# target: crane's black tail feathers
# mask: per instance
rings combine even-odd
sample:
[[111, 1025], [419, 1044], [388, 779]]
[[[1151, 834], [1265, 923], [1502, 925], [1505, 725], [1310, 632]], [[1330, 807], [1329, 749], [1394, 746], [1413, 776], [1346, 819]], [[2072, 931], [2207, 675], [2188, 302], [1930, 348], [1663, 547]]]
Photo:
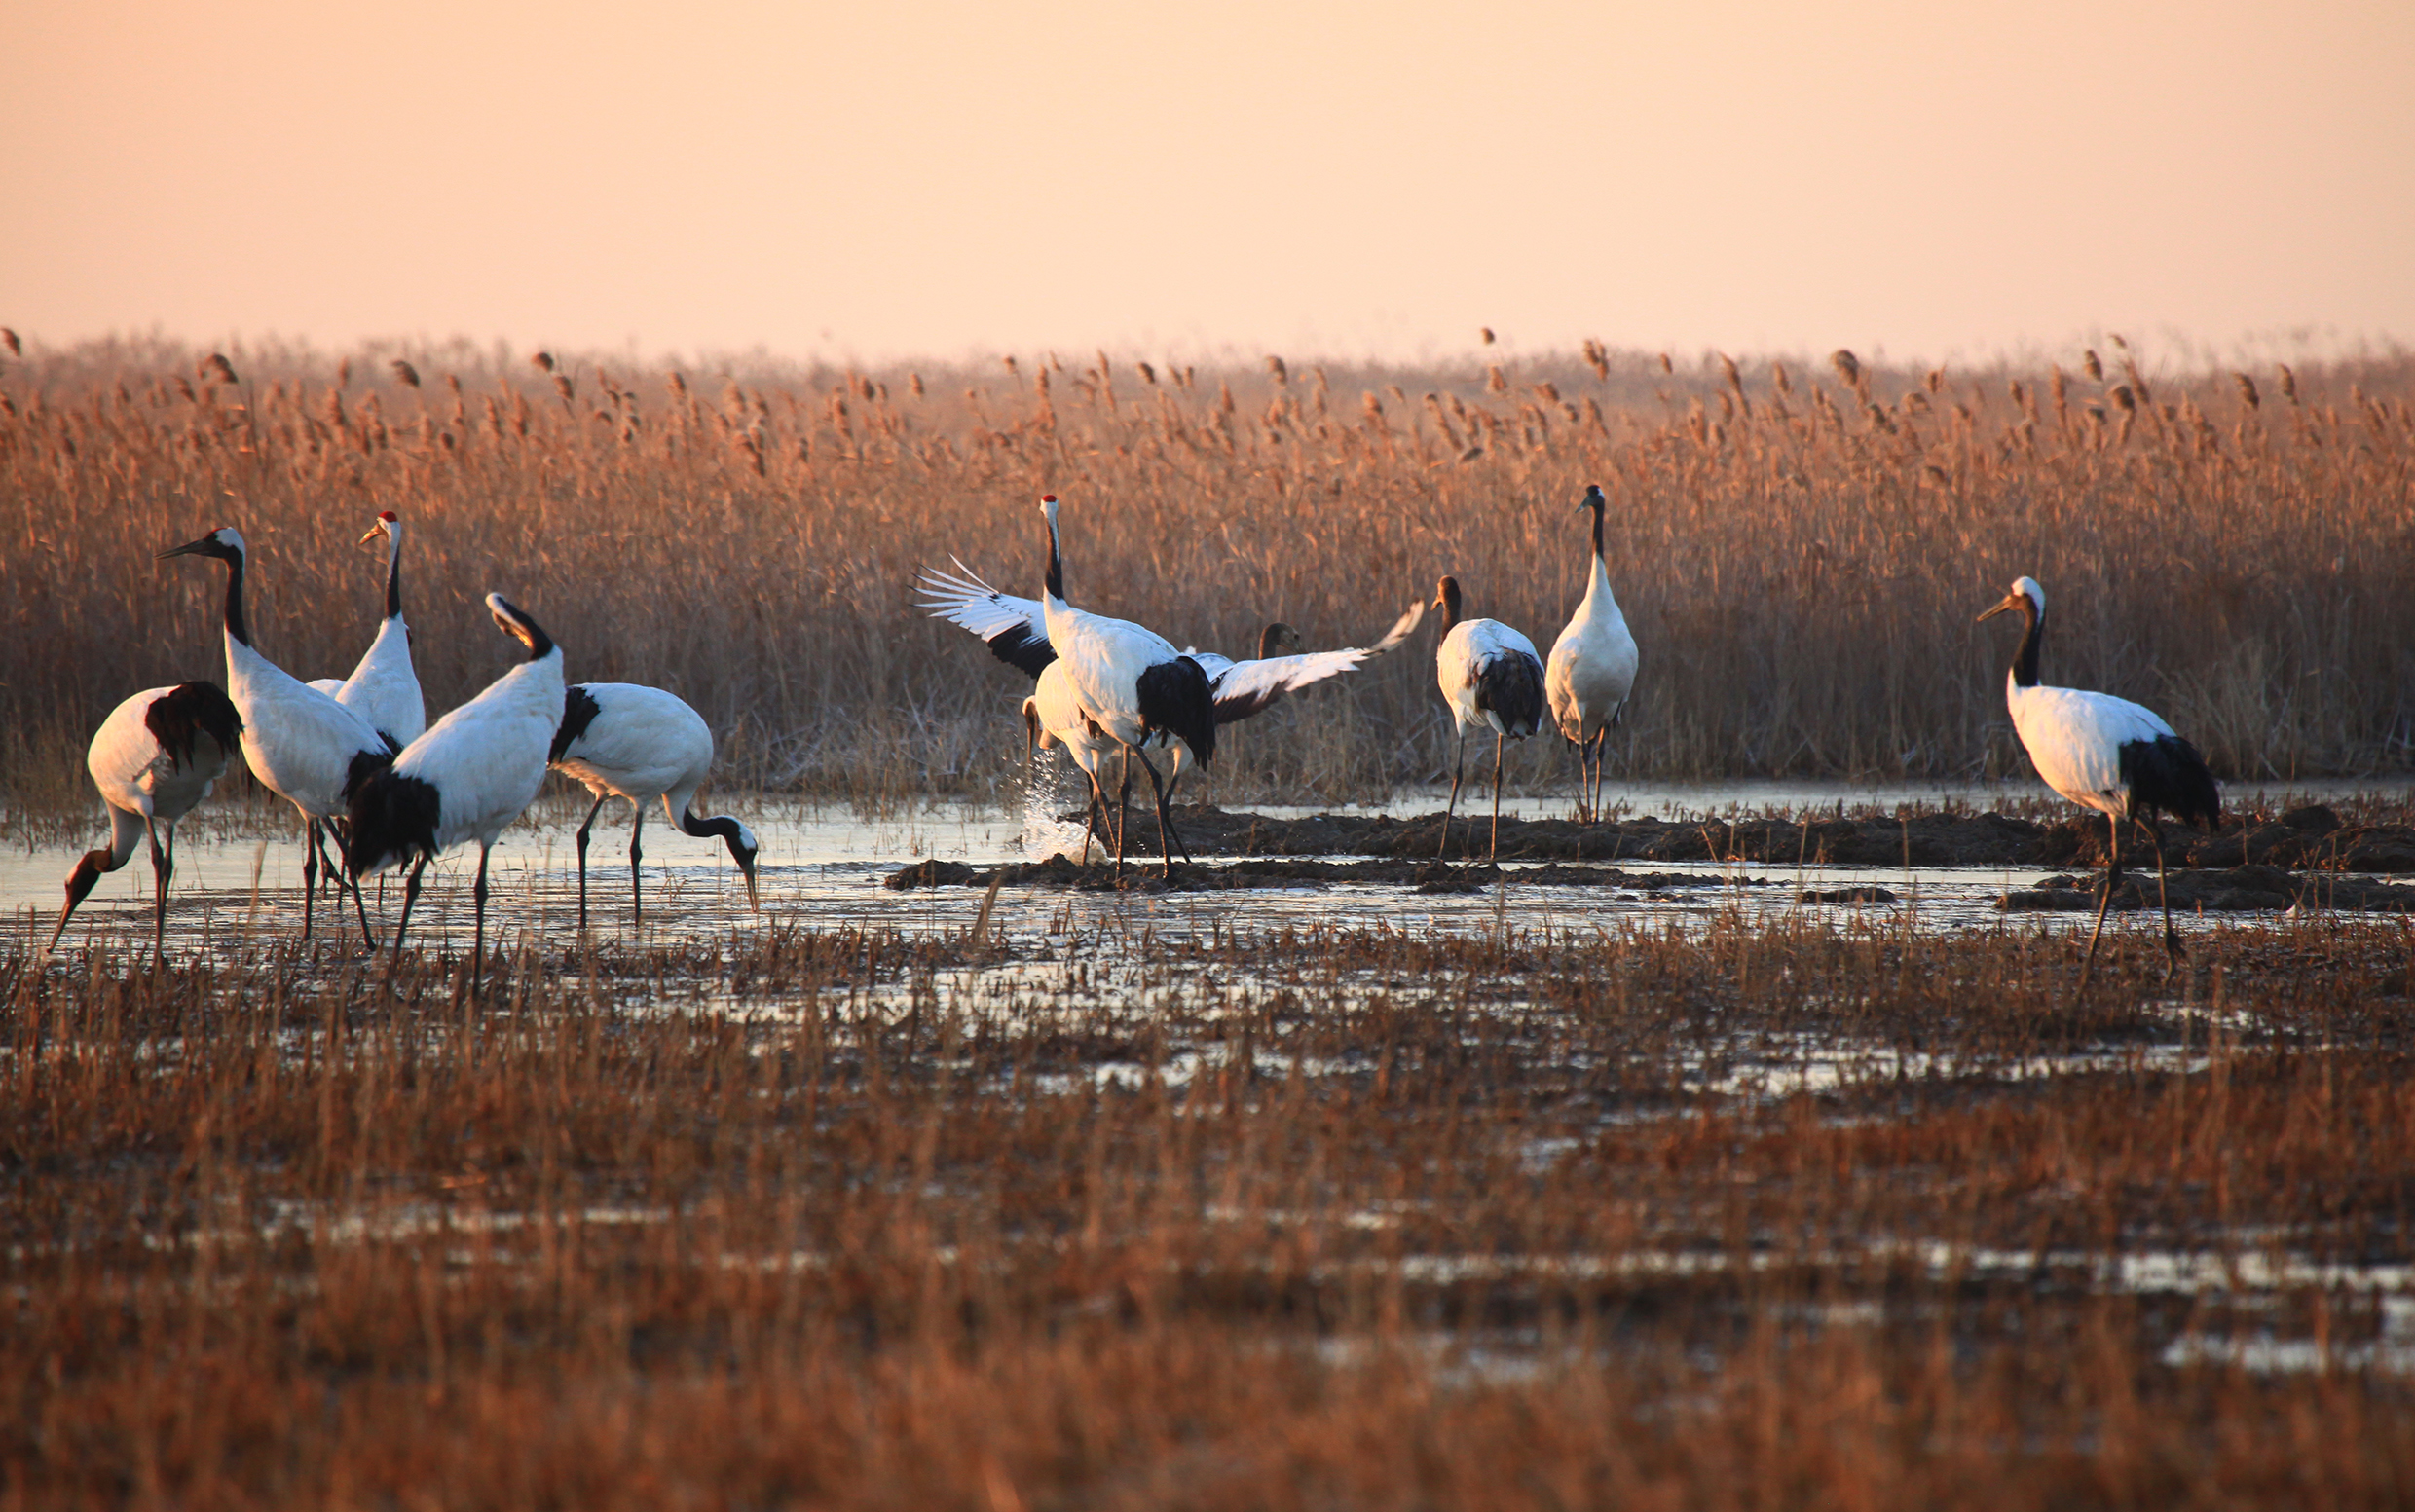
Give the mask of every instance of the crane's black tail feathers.
[[1144, 729], [1165, 731], [1184, 741], [1199, 763], [1207, 764], [1213, 756], [1217, 726], [1212, 689], [1205, 671], [1188, 655], [1144, 668], [1136, 680], [1138, 711]]
[[1498, 715], [1505, 734], [1511, 738], [1528, 738], [1540, 730], [1546, 704], [1543, 668], [1531, 655], [1497, 655], [1476, 671], [1475, 707]]
[[2121, 746], [2119, 753], [2120, 772], [2130, 789], [2133, 813], [2149, 814], [2159, 809], [2198, 829], [2211, 831], [2219, 827], [2220, 792], [2201, 754], [2185, 738], [2168, 734], [2152, 741], [2136, 741]]
[[161, 748], [180, 766], [190, 766], [194, 759], [194, 744], [197, 734], [206, 734], [231, 757], [238, 747], [242, 726], [241, 715], [221, 687], [207, 682], [190, 682], [179, 684], [150, 703], [144, 714], [144, 723]]
[[390, 767], [372, 774], [352, 792], [348, 806], [349, 826], [343, 841], [346, 868], [356, 879], [380, 867], [399, 865], [416, 856], [433, 856], [440, 812], [439, 790], [423, 779], [395, 773]]

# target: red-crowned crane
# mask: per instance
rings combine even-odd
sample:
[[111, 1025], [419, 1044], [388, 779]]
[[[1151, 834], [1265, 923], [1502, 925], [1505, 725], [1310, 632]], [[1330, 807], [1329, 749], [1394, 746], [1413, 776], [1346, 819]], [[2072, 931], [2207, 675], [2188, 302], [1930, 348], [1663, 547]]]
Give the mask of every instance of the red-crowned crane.
[[633, 810], [631, 843], [633, 921], [642, 922], [640, 837], [647, 805], [659, 799], [672, 823], [688, 836], [723, 839], [742, 874], [751, 906], [759, 909], [756, 862], [761, 846], [747, 826], [726, 815], [698, 819], [689, 804], [711, 769], [714, 740], [702, 717], [676, 694], [651, 686], [624, 683], [584, 683], [567, 687], [563, 718], [549, 750], [550, 765], [588, 788], [595, 800], [576, 834], [579, 876], [579, 929], [587, 926], [586, 874], [590, 832], [603, 804], [613, 795], [628, 800]]
[[55, 948], [75, 910], [103, 873], [121, 869], [130, 859], [137, 842], [148, 835], [155, 881], [155, 956], [163, 957], [167, 897], [173, 870], [175, 822], [204, 799], [239, 749], [243, 722], [235, 706], [216, 684], [201, 681], [141, 691], [119, 704], [98, 728], [88, 750], [87, 766], [108, 811], [112, 830], [111, 844], [82, 855], [67, 881], [65, 905], [45, 950]]
[[1610, 584], [1603, 553], [1604, 515], [1607, 501], [1600, 485], [1590, 485], [1578, 508], [1592, 511], [1588, 586], [1579, 607], [1555, 643], [1545, 667], [1545, 689], [1553, 720], [1565, 738], [1575, 745], [1579, 760], [1579, 820], [1599, 823], [1601, 772], [1609, 727], [1623, 718], [1638, 669], [1638, 649]]
[[1442, 611], [1442, 634], [1436, 656], [1437, 682], [1455, 722], [1457, 745], [1453, 785], [1437, 857], [1447, 854], [1448, 830], [1464, 773], [1465, 736], [1470, 728], [1490, 728], [1496, 735], [1493, 824], [1488, 861], [1496, 857], [1504, 749], [1507, 739], [1527, 739], [1538, 732], [1544, 713], [1544, 669], [1530, 639], [1505, 624], [1490, 618], [1461, 619], [1462, 593], [1454, 576], [1441, 577], [1433, 605]]
[[[1056, 651], [1049, 642], [1042, 602], [1001, 593], [958, 563], [956, 572], [923, 571], [921, 608], [981, 637], [1000, 659], [1040, 680], [1023, 710], [1031, 745], [1061, 744], [1094, 786], [1094, 804], [1104, 801], [1093, 757], [1121, 748], [1081, 718], [1079, 702], [1059, 671], [1050, 686]], [[1420, 624], [1427, 606], [1414, 604], [1373, 645], [1284, 655], [1277, 653], [1302, 644], [1297, 630], [1278, 620], [1263, 627], [1256, 658], [1237, 660], [1192, 647], [1183, 649], [1208, 677], [1216, 724], [1223, 725], [1253, 717], [1298, 689], [1356, 670], [1364, 662], [1397, 647]], [[1162, 732], [1149, 744], [1173, 748], [1173, 770], [1166, 786], [1169, 804], [1185, 769], [1188, 747]]]
[[[365, 780], [391, 764], [395, 751], [363, 717], [284, 672], [252, 647], [244, 611], [246, 546], [239, 531], [224, 526], [196, 540], [159, 555], [164, 559], [194, 554], [223, 561], [228, 570], [224, 621], [228, 695], [242, 718], [241, 746], [248, 767], [263, 785], [294, 805], [305, 821], [303, 939], [309, 937], [319, 864], [319, 836], [324, 826], [343, 817], [350, 798]], [[352, 889], [365, 942], [375, 948], [357, 887]]]
[[1978, 616], [1980, 622], [2003, 612], [2021, 612], [2026, 624], [2007, 674], [2006, 696], [2016, 732], [2042, 780], [2065, 799], [2107, 816], [2110, 847], [2104, 892], [2082, 970], [2079, 989], [2084, 992], [2108, 908], [2121, 872], [2121, 825], [2126, 818], [2142, 827], [2154, 840], [2164, 913], [2168, 965], [2174, 965], [2181, 950], [2170, 908], [2159, 809], [2194, 827], [2211, 830], [2219, 827], [2220, 792], [2201, 754], [2159, 716], [2141, 705], [2104, 693], [2040, 684], [2037, 668], [2045, 612], [2044, 590], [2033, 578], [2017, 578], [2004, 599]]
[[1062, 664], [1052, 659], [1039, 675], [1032, 694], [1022, 703], [1028, 754], [1059, 744], [1084, 776], [1090, 794], [1084, 822], [1084, 842], [1078, 865], [1087, 865], [1091, 841], [1104, 805], [1101, 770], [1105, 757], [1121, 748], [1083, 714]]
[[403, 614], [400, 582], [402, 526], [393, 510], [382, 511], [360, 543], [384, 537], [388, 543], [384, 616], [372, 644], [348, 679], [315, 679], [309, 684], [361, 715], [399, 751], [427, 729], [424, 696], [412, 662], [410, 633]]
[[[1047, 638], [1063, 665], [1082, 713], [1149, 772], [1156, 798], [1165, 867], [1170, 874], [1175, 839], [1165, 788], [1143, 748], [1160, 731], [1183, 742], [1203, 765], [1212, 759], [1216, 737], [1213, 698], [1207, 676], [1196, 660], [1179, 652], [1165, 638], [1138, 625], [1074, 608], [1063, 598], [1058, 498], [1051, 493], [1041, 499], [1050, 541], [1042, 601]], [[1120, 830], [1116, 866], [1120, 877], [1125, 860]], [[1126, 768], [1123, 796], [1129, 798], [1130, 779]]]
[[498, 627], [524, 646], [527, 658], [467, 702], [447, 713], [397, 756], [390, 769], [365, 780], [351, 798], [345, 863], [355, 884], [368, 873], [411, 863], [393, 949], [398, 957], [426, 867], [435, 856], [464, 840], [476, 840], [480, 856], [473, 889], [473, 988], [483, 965], [483, 915], [488, 890], [489, 854], [501, 831], [536, 797], [545, 775], [553, 740], [563, 721], [566, 694], [562, 651], [530, 615], [492, 592], [484, 601]]

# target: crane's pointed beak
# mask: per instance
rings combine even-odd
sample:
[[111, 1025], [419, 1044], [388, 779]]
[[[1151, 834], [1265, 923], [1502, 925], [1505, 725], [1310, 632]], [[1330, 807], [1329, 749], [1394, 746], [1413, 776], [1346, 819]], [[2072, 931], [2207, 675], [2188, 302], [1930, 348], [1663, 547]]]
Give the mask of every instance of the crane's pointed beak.
[[381, 520], [376, 524], [360, 537], [359, 543], [364, 544], [388, 535], [388, 530], [386, 524]]
[[170, 558], [193, 554], [200, 554], [216, 545], [214, 534], [155, 555], [155, 560], [166, 560]]
[[1998, 614], [2018, 609], [2025, 601], [2021, 595], [2010, 595], [1976, 617], [1974, 623], [1983, 622]]
[[742, 874], [749, 899], [751, 910], [760, 913], [761, 909], [759, 894], [757, 868], [752, 861], [742, 867]]

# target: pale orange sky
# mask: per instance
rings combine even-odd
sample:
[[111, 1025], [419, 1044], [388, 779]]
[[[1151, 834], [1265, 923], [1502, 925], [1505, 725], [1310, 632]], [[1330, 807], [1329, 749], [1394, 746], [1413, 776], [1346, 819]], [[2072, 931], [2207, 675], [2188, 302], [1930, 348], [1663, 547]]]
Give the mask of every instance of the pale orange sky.
[[1039, 349], [1404, 356], [1464, 351], [1486, 323], [1512, 345], [1821, 352], [1838, 345], [1931, 360], [2061, 346], [2109, 327], [2173, 355], [2183, 339], [2217, 356], [2415, 337], [2415, 4], [2408, 0], [1627, 5], [797, 5], [231, 0], [209, 4], [4, 1], [10, 64], [0, 98], [0, 320], [46, 344], [154, 328], [191, 340], [446, 338], [685, 353], [744, 350], [858, 360]]

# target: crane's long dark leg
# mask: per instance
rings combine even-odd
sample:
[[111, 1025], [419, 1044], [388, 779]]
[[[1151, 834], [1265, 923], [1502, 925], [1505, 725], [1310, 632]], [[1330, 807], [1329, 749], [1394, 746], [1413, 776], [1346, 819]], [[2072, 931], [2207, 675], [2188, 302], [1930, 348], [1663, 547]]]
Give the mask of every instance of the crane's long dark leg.
[[640, 865], [642, 854], [640, 840], [645, 815], [644, 806], [633, 803], [633, 825], [629, 853], [632, 874], [633, 924], [642, 927], [642, 892]]
[[1122, 821], [1123, 815], [1128, 813], [1131, 785], [1131, 747], [1124, 747], [1121, 767], [1122, 777], [1117, 807], [1115, 873], [1120, 882], [1125, 870], [1125, 827]]
[[1580, 825], [1586, 822], [1586, 802], [1588, 791], [1588, 743], [1581, 738], [1571, 741], [1579, 760], [1579, 775], [1576, 797], [1574, 822]]
[[1491, 838], [1488, 853], [1488, 864], [1497, 860], [1498, 846], [1498, 829], [1500, 813], [1504, 752], [1505, 745], [1505, 735], [1497, 731], [1496, 750], [1496, 767], [1493, 782], [1493, 805]]
[[164, 962], [164, 938], [166, 907], [171, 866], [162, 847], [155, 821], [147, 816], [145, 822], [155, 877], [155, 961]]
[[2112, 896], [2120, 878], [2120, 820], [2108, 815], [2110, 855], [2102, 899], [2085, 958], [2077, 992], [2084, 993], [2089, 981], [2095, 956]]
[[1594, 796], [1586, 805], [1586, 810], [1594, 819], [1594, 824], [1601, 824], [1601, 764], [1611, 756], [1611, 728], [1608, 723], [1594, 732]]
[[[1185, 768], [1184, 757], [1185, 746], [1178, 744], [1173, 747], [1172, 769], [1167, 781], [1161, 804], [1162, 812], [1170, 813], [1174, 793]], [[1187, 865], [1194, 861], [1176, 828], [1170, 830], [1174, 847]]]
[[471, 962], [470, 990], [473, 998], [478, 992], [483, 966], [483, 917], [488, 892], [488, 868], [490, 846], [482, 841], [478, 867], [473, 886], [473, 952]]
[[1170, 876], [1173, 853], [1173, 830], [1169, 812], [1168, 791], [1152, 763], [1147, 758], [1145, 753], [1136, 748], [1130, 748], [1151, 779], [1161, 833], [1161, 850], [1164, 861], [1165, 875]]
[[428, 863], [428, 857], [424, 854], [417, 858], [406, 880], [402, 909], [390, 959], [398, 957], [402, 950], [409, 921], [421, 889], [424, 871]]
[[591, 831], [600, 811], [610, 795], [609, 792], [597, 794], [586, 818], [576, 833], [578, 880], [578, 929], [583, 934], [587, 928], [587, 862]]
[[1094, 767], [1082, 767], [1090, 794], [1084, 823], [1085, 837], [1079, 865], [1086, 867], [1096, 828], [1104, 822], [1104, 801], [1102, 789]]
[[348, 877], [351, 894], [355, 904], [356, 917], [363, 933], [364, 946], [373, 952], [377, 947], [377, 941], [366, 917], [364, 897], [357, 877]]
[[313, 905], [319, 869], [321, 825], [318, 820], [306, 820], [305, 889], [305, 914], [301, 939], [307, 940], [310, 937], [313, 920]]
[[2135, 820], [2149, 834], [2155, 846], [2158, 868], [2159, 894], [2161, 900], [2165, 924], [2164, 940], [2167, 951], [2168, 977], [2176, 967], [2179, 959], [2184, 952], [2174, 927], [2169, 897], [2167, 869], [2164, 854], [2164, 838], [2159, 826], [2152, 818], [2139, 817]]
[[1457, 730], [1457, 753], [1455, 760], [1454, 780], [1442, 829], [1442, 838], [1437, 850], [1437, 860], [1447, 857], [1448, 829], [1455, 812], [1456, 799], [1460, 790], [1464, 769], [1465, 726], [1459, 726]]

